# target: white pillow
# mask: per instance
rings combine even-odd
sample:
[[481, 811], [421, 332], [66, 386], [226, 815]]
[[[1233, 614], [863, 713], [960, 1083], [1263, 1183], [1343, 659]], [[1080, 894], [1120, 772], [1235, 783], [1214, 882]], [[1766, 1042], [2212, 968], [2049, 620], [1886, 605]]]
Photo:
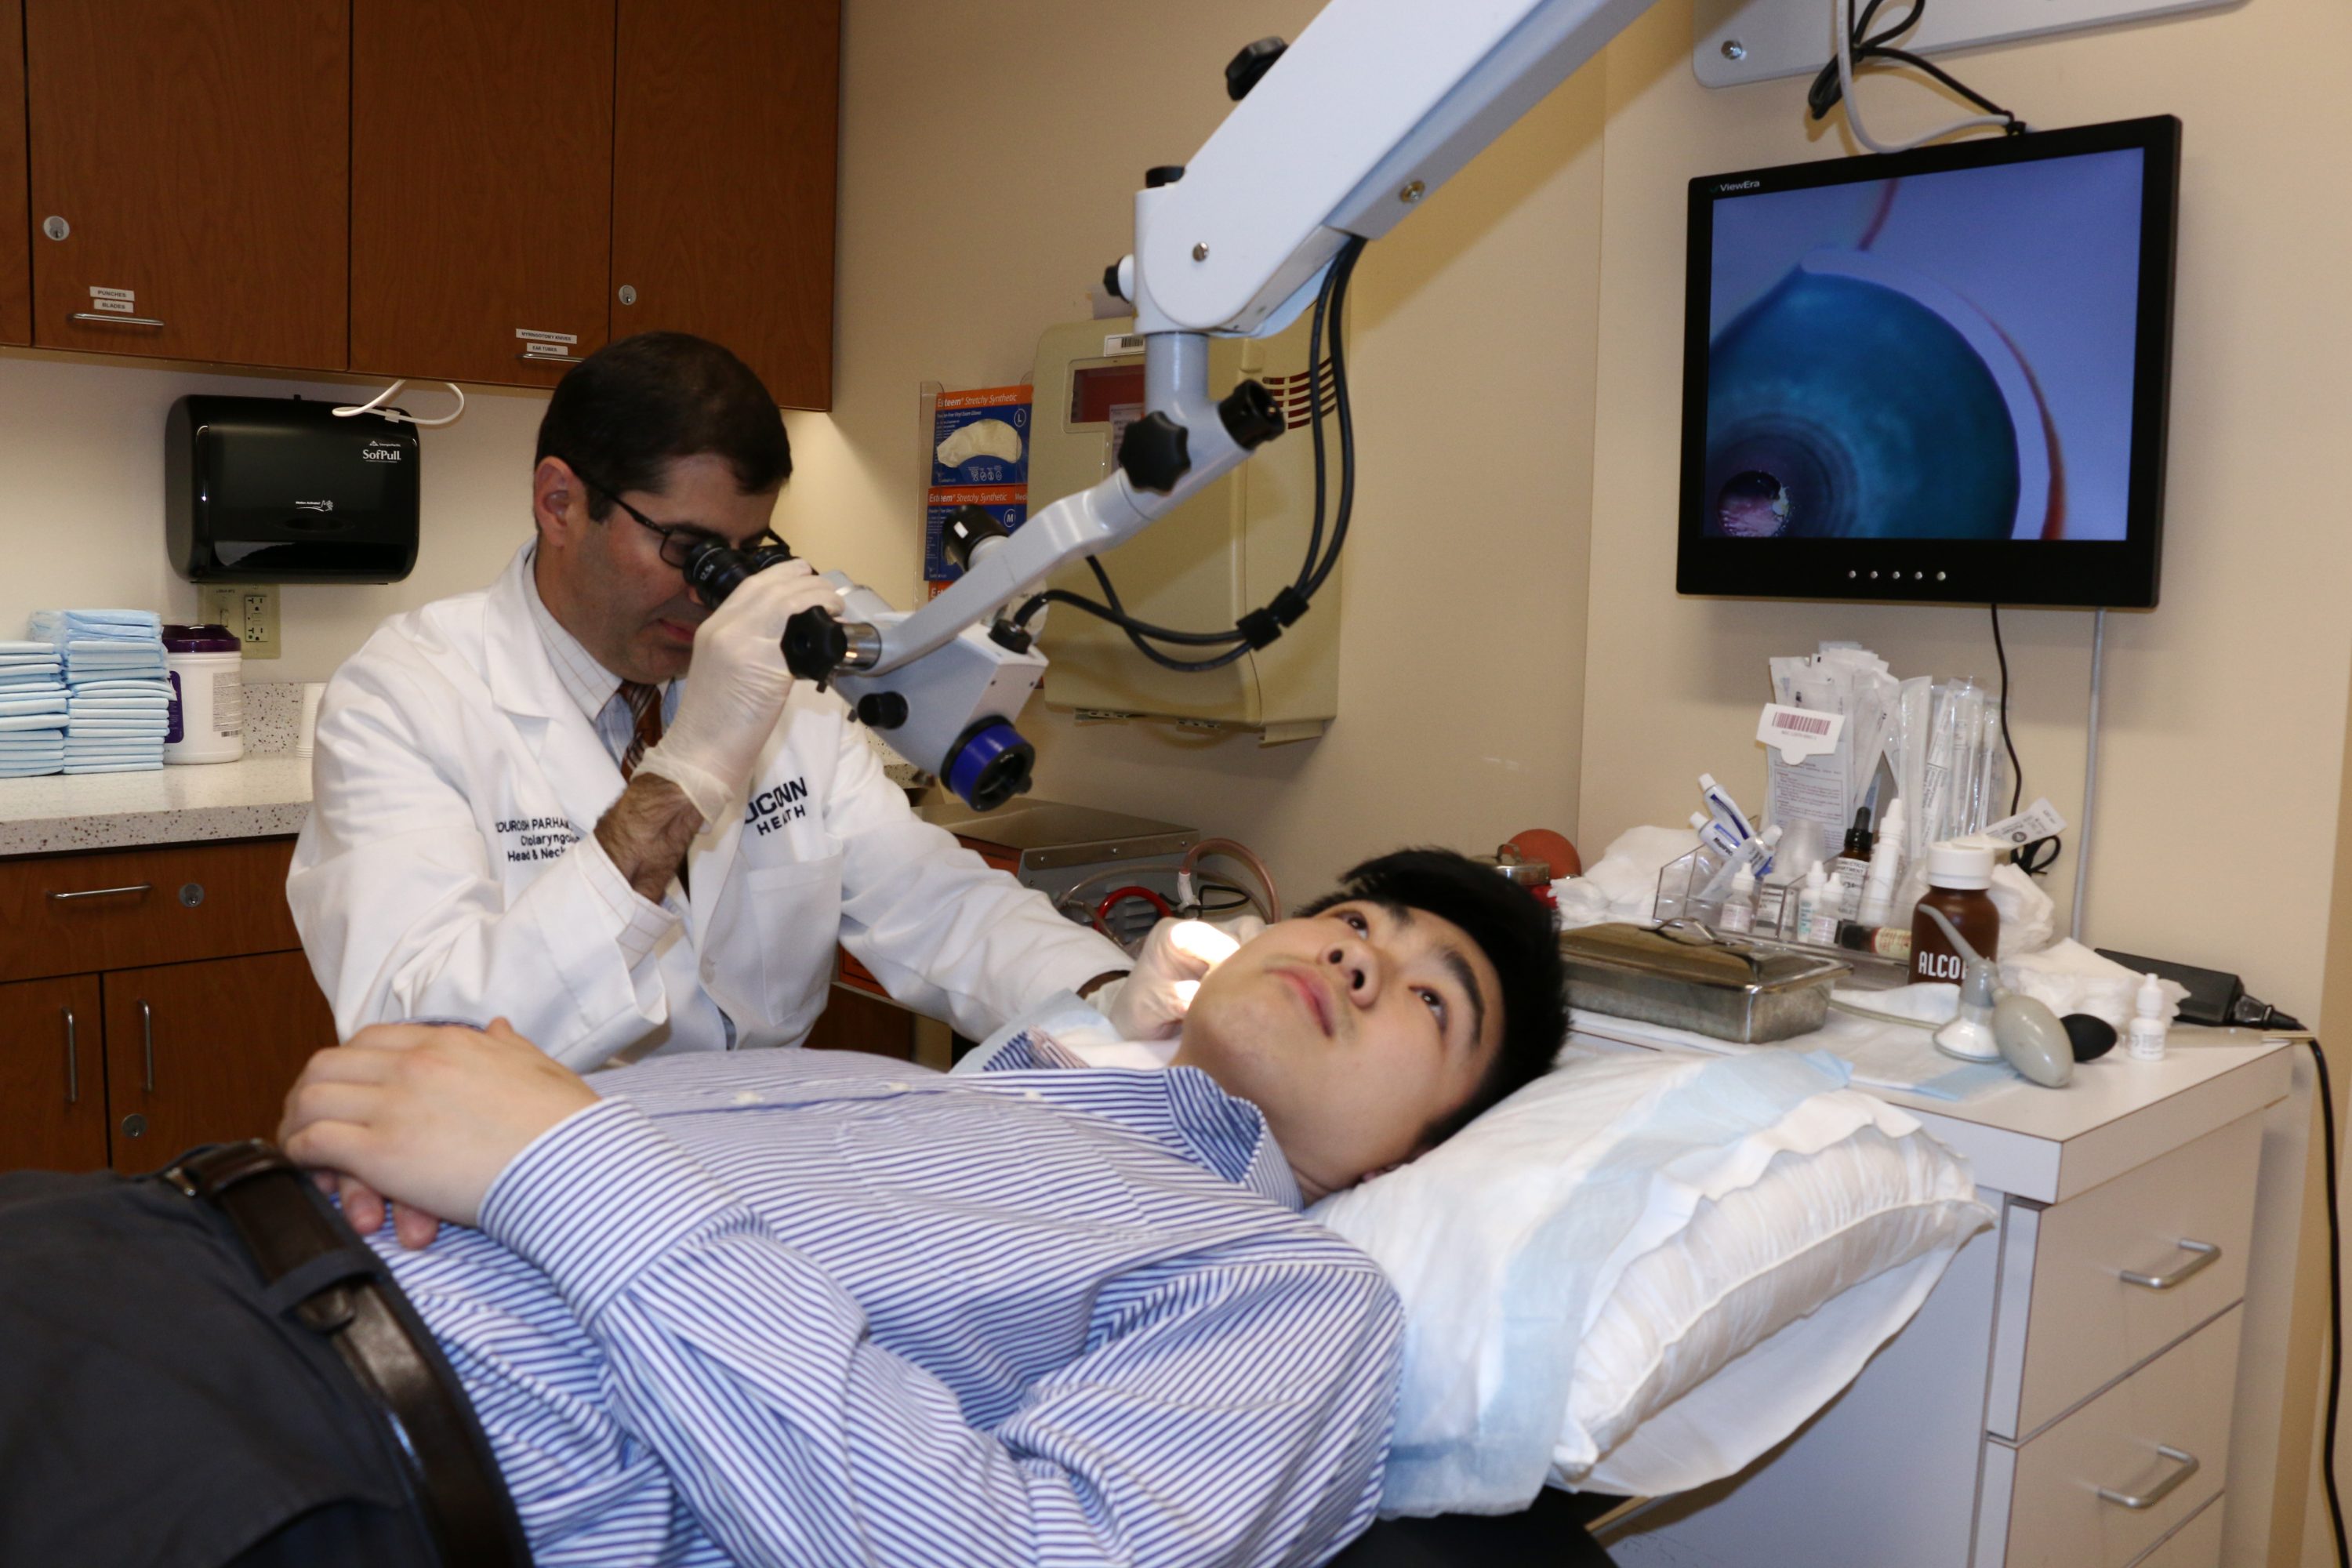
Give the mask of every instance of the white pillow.
[[1845, 1087], [1849, 1068], [1828, 1054], [1769, 1051], [1728, 1058], [1634, 1054], [1573, 1062], [1526, 1089], [1412, 1164], [1324, 1202], [1313, 1213], [1383, 1264], [1407, 1308], [1404, 1366], [1382, 1512], [1509, 1511], [1527, 1506], [1546, 1479], [1590, 1489], [1658, 1496], [1733, 1474], [1817, 1411], [1915, 1311], [1961, 1243], [1991, 1222], [1962, 1163], [1903, 1112]]

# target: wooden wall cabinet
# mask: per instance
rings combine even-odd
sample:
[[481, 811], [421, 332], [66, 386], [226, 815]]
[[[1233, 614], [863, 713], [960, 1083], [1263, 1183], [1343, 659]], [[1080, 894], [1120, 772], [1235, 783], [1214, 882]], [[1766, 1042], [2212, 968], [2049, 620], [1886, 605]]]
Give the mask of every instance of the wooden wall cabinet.
[[192, 1144], [272, 1133], [288, 1088], [310, 1053], [337, 1040], [331, 1012], [312, 979], [282, 892], [292, 843], [279, 838], [0, 861], [0, 1167], [154, 1169]]
[[352, 117], [351, 367], [392, 375], [547, 386], [606, 340], [609, 323], [614, 0], [355, 0]]
[[27, 209], [27, 156], [26, 134], [22, 0], [0, 0], [0, 343], [26, 344], [31, 342], [30, 227], [21, 221]]
[[782, 406], [822, 410], [830, 405], [839, 37], [839, 0], [619, 0], [612, 247], [615, 336], [650, 330], [684, 330], [728, 345], [746, 360]]
[[0, 0], [0, 342], [183, 360], [546, 387], [608, 338], [660, 328], [697, 332], [735, 349], [786, 407], [830, 405], [840, 0]]
[[351, 52], [349, 0], [25, 0], [23, 26], [29, 135], [35, 345], [177, 359], [338, 370], [347, 366]]

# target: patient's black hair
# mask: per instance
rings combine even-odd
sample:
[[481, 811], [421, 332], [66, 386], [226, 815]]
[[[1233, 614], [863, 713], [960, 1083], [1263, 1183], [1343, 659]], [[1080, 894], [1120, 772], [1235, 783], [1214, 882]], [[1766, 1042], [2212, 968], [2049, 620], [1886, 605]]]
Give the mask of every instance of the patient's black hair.
[[1294, 912], [1301, 917], [1318, 914], [1339, 903], [1354, 900], [1428, 912], [1458, 926], [1484, 953], [1499, 976], [1502, 1026], [1499, 1047], [1483, 1080], [1463, 1109], [1431, 1125], [1429, 1142], [1442, 1142], [1496, 1103], [1548, 1071], [1566, 1036], [1568, 1023], [1565, 976], [1549, 908], [1494, 870], [1449, 849], [1406, 848], [1365, 861], [1344, 873], [1341, 889]]
[[713, 454], [728, 463], [740, 493], [754, 496], [781, 485], [792, 474], [791, 452], [778, 406], [755, 373], [723, 345], [680, 331], [651, 331], [616, 340], [591, 354], [559, 381], [540, 426], [534, 464], [551, 455], [578, 468], [593, 486], [588, 494], [589, 516], [601, 521], [610, 515], [614, 492], [662, 490], [673, 459]]

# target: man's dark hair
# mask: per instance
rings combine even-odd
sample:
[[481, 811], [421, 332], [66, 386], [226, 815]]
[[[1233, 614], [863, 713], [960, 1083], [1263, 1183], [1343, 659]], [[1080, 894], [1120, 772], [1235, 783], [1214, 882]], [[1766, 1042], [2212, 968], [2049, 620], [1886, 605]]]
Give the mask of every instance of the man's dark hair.
[[[728, 462], [740, 493], [752, 495], [775, 488], [791, 476], [792, 460], [779, 407], [755, 373], [725, 346], [684, 332], [653, 331], [616, 340], [589, 356], [559, 381], [540, 426], [534, 464], [552, 455], [573, 467], [593, 485], [615, 492], [661, 489], [670, 461], [709, 453]], [[590, 517], [602, 521], [612, 512], [610, 495], [593, 488], [588, 492]]]
[[1442, 1142], [1496, 1102], [1549, 1070], [1569, 1026], [1565, 975], [1549, 908], [1492, 868], [1450, 850], [1410, 847], [1365, 861], [1344, 873], [1341, 889], [1294, 912], [1301, 916], [1318, 914], [1343, 901], [1366, 901], [1392, 910], [1426, 911], [1458, 926], [1486, 955], [1499, 977], [1502, 1026], [1499, 1047], [1483, 1081], [1462, 1109], [1431, 1125], [1429, 1142]]

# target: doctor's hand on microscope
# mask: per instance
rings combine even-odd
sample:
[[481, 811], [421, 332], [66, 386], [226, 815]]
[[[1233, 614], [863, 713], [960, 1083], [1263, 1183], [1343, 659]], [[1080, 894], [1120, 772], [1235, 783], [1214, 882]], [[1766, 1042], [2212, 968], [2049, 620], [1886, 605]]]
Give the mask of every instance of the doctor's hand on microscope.
[[814, 608], [838, 610], [839, 594], [803, 561], [784, 561], [750, 577], [698, 624], [689, 668], [676, 716], [658, 742], [646, 752], [623, 795], [595, 826], [594, 837], [637, 893], [656, 903], [663, 900], [694, 836], [705, 824], [721, 822], [740, 803], [795, 682], [781, 650], [785, 627], [794, 616]]
[[785, 626], [794, 616], [812, 608], [840, 609], [839, 593], [804, 561], [793, 558], [751, 576], [709, 614], [696, 630], [690, 670], [676, 717], [637, 770], [676, 783], [705, 822], [718, 822], [738, 803], [795, 681], [780, 651]]

